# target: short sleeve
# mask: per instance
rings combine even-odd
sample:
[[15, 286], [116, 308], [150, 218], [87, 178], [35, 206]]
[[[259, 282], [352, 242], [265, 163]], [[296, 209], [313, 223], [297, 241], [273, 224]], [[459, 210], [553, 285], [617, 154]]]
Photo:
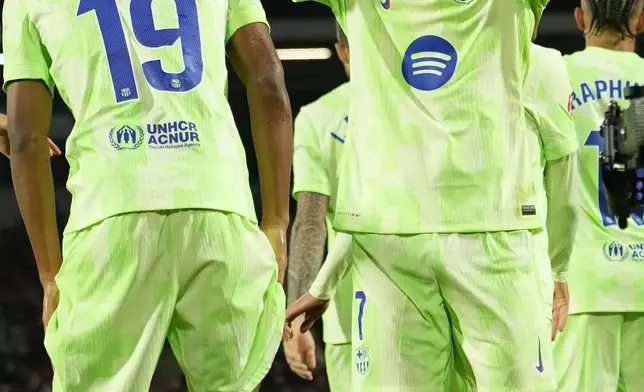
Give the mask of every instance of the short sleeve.
[[[349, 31], [346, 21], [346, 0], [313, 0], [329, 7], [330, 7], [339, 24], [347, 36]], [[310, 1], [312, 0], [291, 0], [297, 3], [299, 2]]]
[[268, 25], [265, 13], [260, 0], [229, 0], [228, 5], [228, 14], [226, 30], [226, 43], [234, 35], [236, 31], [245, 26], [254, 23], [261, 23]]
[[557, 160], [574, 152], [578, 149], [578, 142], [573, 118], [571, 114], [571, 107], [572, 89], [566, 66], [562, 57], [558, 52], [550, 52], [554, 55], [532, 64], [539, 67], [539, 84], [537, 88], [538, 100], [538, 105], [535, 111], [536, 122], [543, 148], [543, 155], [547, 161]]
[[5, 59], [3, 88], [6, 92], [9, 83], [16, 80], [28, 79], [35, 80], [42, 80], [53, 93], [54, 83], [49, 71], [51, 64], [51, 59], [40, 39], [39, 32], [29, 17], [24, 0], [5, 0], [3, 10], [3, 47]]
[[312, 192], [321, 194], [331, 196], [331, 186], [328, 169], [329, 166], [325, 155], [322, 151], [320, 136], [309, 114], [306, 109], [301, 110], [295, 121], [294, 150], [293, 164], [294, 176], [294, 183], [293, 194], [296, 199], [299, 192]]

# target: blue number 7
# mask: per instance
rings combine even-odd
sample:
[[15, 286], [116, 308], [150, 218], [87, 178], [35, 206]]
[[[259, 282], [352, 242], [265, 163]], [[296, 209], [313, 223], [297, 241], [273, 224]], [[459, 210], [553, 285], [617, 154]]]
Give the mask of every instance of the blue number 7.
[[362, 325], [365, 304], [367, 299], [365, 293], [362, 291], [356, 291], [355, 295], [355, 299], [359, 299], [360, 301], [358, 315], [358, 325], [359, 339], [362, 340], [363, 338], [363, 327], [362, 329], [363, 323]]
[[[156, 90], [172, 92], [186, 92], [192, 90], [201, 83], [203, 75], [203, 62], [196, 0], [175, 0], [179, 24], [179, 28], [155, 29], [152, 8], [152, 0], [131, 0], [130, 11], [133, 32], [139, 44], [149, 48], [156, 48], [174, 45], [180, 38], [183, 53], [184, 71], [180, 73], [168, 73], [163, 70], [161, 60], [152, 60], [141, 64], [147, 82]], [[81, 16], [94, 10], [103, 40], [117, 103], [138, 99], [138, 93], [131, 59], [116, 0], [80, 0], [76, 16]]]
[[[608, 203], [603, 184], [603, 175], [601, 166], [598, 158], [598, 202], [600, 213], [601, 213], [604, 227], [612, 226], [616, 226], [616, 218], [609, 212]], [[584, 145], [587, 146], [594, 146], [598, 147], [599, 152], [602, 152], [604, 147], [604, 139], [601, 135], [600, 131], [596, 130], [590, 131], [590, 133]], [[636, 225], [640, 226], [644, 225], [644, 207], [638, 206], [635, 212], [631, 216]], [[643, 173], [638, 172], [638, 177]]]

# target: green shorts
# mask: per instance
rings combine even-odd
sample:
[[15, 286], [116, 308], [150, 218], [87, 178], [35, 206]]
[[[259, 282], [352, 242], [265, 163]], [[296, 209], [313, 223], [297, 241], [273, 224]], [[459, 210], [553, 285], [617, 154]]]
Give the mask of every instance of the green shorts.
[[537, 265], [545, 259], [538, 255], [545, 250], [536, 248], [532, 233], [525, 231], [471, 234], [425, 234], [404, 236], [354, 234], [354, 242], [365, 252], [354, 255], [353, 273], [355, 293], [353, 319], [353, 392], [408, 392], [425, 391], [442, 392], [467, 391], [504, 392], [555, 391], [555, 384], [549, 323], [544, 304], [545, 298]]
[[558, 391], [564, 392], [605, 391], [631, 392], [644, 390], [644, 372], [642, 367], [644, 363], [644, 313], [592, 313], [571, 315], [564, 331], [558, 335], [554, 345], [554, 355], [558, 384]]
[[285, 296], [277, 278], [277, 264], [268, 240], [254, 223], [235, 214], [214, 211], [194, 210], [126, 214], [110, 218], [86, 229], [65, 236], [63, 246], [63, 266], [56, 278], [60, 295], [59, 305], [46, 331], [45, 345], [55, 368], [53, 390], [57, 392], [147, 392], [166, 336], [185, 375], [190, 391], [251, 391], [258, 385], [269, 370], [280, 343], [284, 317]]
[[327, 376], [331, 392], [352, 392], [352, 386], [351, 382], [352, 376], [352, 347], [350, 342], [345, 344], [326, 344], [325, 351], [325, 357]]

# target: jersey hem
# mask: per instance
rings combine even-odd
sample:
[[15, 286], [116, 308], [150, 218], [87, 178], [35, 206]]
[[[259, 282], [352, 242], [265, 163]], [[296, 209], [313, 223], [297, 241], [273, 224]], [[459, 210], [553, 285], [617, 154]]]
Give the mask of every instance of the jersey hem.
[[309, 187], [303, 187], [301, 188], [293, 189], [292, 196], [296, 201], [298, 198], [298, 194], [304, 192], [315, 193], [327, 196], [327, 197], [331, 197], [330, 192], [328, 191], [323, 191], [319, 188]]
[[82, 231], [99, 224], [108, 219], [122, 215], [151, 212], [191, 210], [202, 210], [222, 212], [235, 214], [247, 219], [252, 223], [257, 225], [258, 221], [255, 214], [244, 213], [239, 210], [223, 208], [215, 206], [196, 206], [186, 207], [180, 206], [182, 207], [162, 208], [157, 208], [135, 209], [109, 214], [107, 214], [101, 218], [97, 218], [73, 225], [67, 225], [63, 231], [63, 235], [67, 235]]
[[[436, 233], [439, 234], [462, 233], [478, 233], [501, 232], [508, 232], [525, 230], [532, 231], [541, 230], [544, 226], [537, 220], [533, 223], [529, 223], [503, 226], [499, 225], [480, 226], [478, 225], [474, 226], [470, 224], [456, 224], [442, 223], [439, 227], [427, 226], [417, 228], [413, 230], [402, 228], [391, 230], [381, 230], [373, 228], [359, 228], [353, 225], [338, 223], [337, 219], [333, 221], [333, 231], [351, 234], [365, 234], [388, 235], [401, 235], [424, 234]], [[450, 226], [450, 229], [446, 229], [445, 226]]]
[[599, 309], [585, 310], [583, 311], [579, 310], [573, 311], [569, 311], [569, 315], [594, 314], [592, 313], [644, 313], [644, 305], [639, 310], [635, 310], [631, 308], [625, 309], [618, 309], [614, 308], [608, 309], [603, 309], [605, 308]]

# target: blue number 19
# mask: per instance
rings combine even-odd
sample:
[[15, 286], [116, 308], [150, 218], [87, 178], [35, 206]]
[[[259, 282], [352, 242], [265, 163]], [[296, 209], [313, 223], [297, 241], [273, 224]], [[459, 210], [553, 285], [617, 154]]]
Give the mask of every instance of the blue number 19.
[[[603, 174], [601, 165], [598, 165], [598, 203], [600, 212], [602, 217], [604, 227], [616, 225], [616, 218], [609, 212], [608, 203], [603, 184]], [[602, 152], [604, 147], [604, 139], [601, 135], [600, 131], [594, 130], [590, 132], [584, 146], [597, 146], [600, 152]], [[636, 225], [640, 226], [644, 225], [644, 208], [639, 205], [635, 212], [631, 216]]]
[[[174, 45], [180, 38], [185, 70], [180, 73], [168, 73], [163, 70], [161, 60], [153, 60], [141, 64], [147, 82], [156, 90], [172, 92], [186, 92], [192, 90], [201, 83], [203, 75], [203, 62], [196, 0], [175, 0], [179, 24], [179, 28], [155, 29], [152, 11], [152, 0], [131, 0], [130, 11], [133, 32], [139, 44], [149, 48], [156, 48]], [[77, 16], [81, 16], [91, 11], [95, 12], [102, 36], [117, 103], [138, 99], [138, 95], [131, 58], [117, 5], [116, 0], [80, 0]]]

